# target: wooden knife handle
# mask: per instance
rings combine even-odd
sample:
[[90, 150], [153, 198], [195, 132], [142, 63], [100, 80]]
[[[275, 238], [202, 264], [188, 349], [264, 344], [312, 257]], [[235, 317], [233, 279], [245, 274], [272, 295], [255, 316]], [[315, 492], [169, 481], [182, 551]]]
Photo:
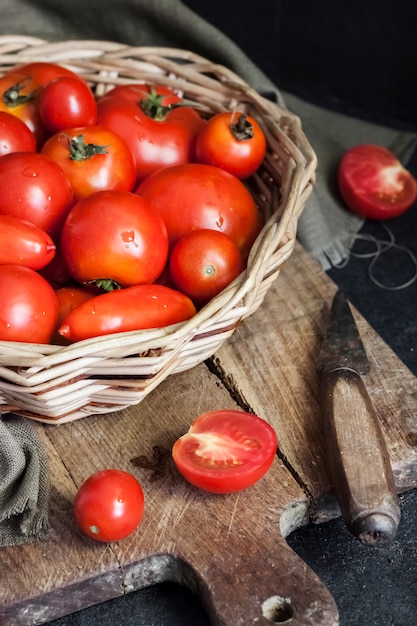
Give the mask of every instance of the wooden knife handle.
[[344, 369], [336, 369], [324, 375], [321, 380], [321, 394], [329, 473], [345, 523], [354, 536], [364, 544], [381, 546], [389, 542], [395, 537], [400, 519], [400, 509], [388, 453], [382, 431], [374, 408], [361, 377], [354, 370]]

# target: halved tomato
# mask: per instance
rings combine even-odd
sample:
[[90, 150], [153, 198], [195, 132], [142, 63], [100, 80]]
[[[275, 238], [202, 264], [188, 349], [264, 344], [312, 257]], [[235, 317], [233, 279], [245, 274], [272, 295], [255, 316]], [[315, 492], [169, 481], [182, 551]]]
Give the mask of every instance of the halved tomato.
[[344, 201], [349, 209], [366, 219], [380, 220], [393, 218], [405, 212], [415, 201], [417, 197], [417, 181], [389, 149], [377, 145], [365, 144], [356, 146], [348, 150], [344, 155], [339, 166], [338, 177], [339, 190]]
[[173, 444], [172, 455], [176, 466], [185, 479], [198, 488], [213, 493], [224, 494], [239, 491], [252, 485], [265, 475], [271, 466], [275, 456], [278, 443], [274, 429], [264, 419], [252, 414], [235, 410], [215, 410], [199, 416], [191, 425], [190, 430]]

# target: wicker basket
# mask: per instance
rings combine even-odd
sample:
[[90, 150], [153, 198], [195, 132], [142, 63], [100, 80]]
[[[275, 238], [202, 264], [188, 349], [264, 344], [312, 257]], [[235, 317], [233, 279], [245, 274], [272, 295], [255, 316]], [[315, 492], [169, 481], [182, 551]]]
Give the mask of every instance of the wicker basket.
[[99, 96], [115, 85], [136, 82], [157, 82], [176, 89], [189, 101], [196, 104], [205, 115], [238, 107], [256, 118], [266, 133], [268, 148], [263, 164], [248, 185], [263, 215], [264, 226], [252, 249], [245, 272], [190, 320], [167, 328], [116, 334], [82, 341], [65, 347], [0, 341], [0, 407], [3, 413], [10, 411], [48, 423], [62, 423], [90, 415], [116, 411], [138, 403], [168, 375], [189, 369], [211, 356], [233, 332], [239, 322], [257, 309], [284, 262], [292, 253], [295, 243], [298, 220], [314, 183], [317, 158], [303, 133], [298, 118], [258, 94], [240, 78], [229, 70], [191, 52], [177, 49], [143, 47], [135, 48], [111, 42], [87, 41], [51, 43], [25, 36], [0, 36], [0, 73], [28, 61], [45, 60], [60, 63], [83, 75]]

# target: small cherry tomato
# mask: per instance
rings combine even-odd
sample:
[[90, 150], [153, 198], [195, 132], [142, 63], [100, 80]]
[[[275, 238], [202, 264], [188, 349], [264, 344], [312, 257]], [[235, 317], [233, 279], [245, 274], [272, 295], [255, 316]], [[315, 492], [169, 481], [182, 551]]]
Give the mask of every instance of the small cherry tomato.
[[92, 125], [97, 123], [97, 104], [93, 93], [87, 83], [78, 78], [68, 77], [55, 78], [40, 90], [38, 98], [38, 106], [41, 119], [44, 125], [50, 133], [55, 133], [66, 128]]
[[0, 265], [11, 264], [21, 265], [36, 270], [43, 268], [54, 258], [56, 247], [52, 239], [47, 233], [30, 222], [18, 218], [11, 215], [6, 215], [0, 214]]
[[9, 341], [45, 344], [50, 342], [56, 323], [58, 311], [57, 298], [53, 289], [46, 280], [35, 271], [29, 268], [17, 265], [0, 265], [0, 299], [1, 303], [0, 316], [0, 340]]
[[76, 522], [83, 534], [92, 539], [103, 542], [109, 542], [118, 541], [130, 535], [137, 528], [143, 517], [145, 504], [143, 491], [139, 483], [134, 476], [127, 472], [117, 469], [106, 469], [91, 475], [80, 487], [74, 499], [74, 513]]
[[197, 229], [211, 229], [226, 233], [234, 240], [245, 259], [261, 227], [260, 215], [253, 197], [242, 181], [233, 175], [218, 167], [202, 164], [191, 163], [178, 166], [164, 168], [147, 177], [136, 189], [135, 193], [147, 200], [163, 219], [167, 227], [171, 248], [182, 235]]
[[220, 167], [241, 179], [248, 178], [259, 168], [265, 156], [266, 150], [266, 139], [263, 131], [257, 122], [253, 117], [237, 112], [222, 112], [213, 116], [201, 130], [197, 138], [196, 147], [196, 155], [199, 162]]
[[122, 139], [114, 132], [99, 126], [84, 126], [76, 128], [68, 128], [55, 134], [47, 140], [41, 149], [41, 153], [47, 155], [57, 163], [65, 173], [70, 182], [76, 199], [84, 198], [95, 192], [105, 190], [132, 191], [136, 179], [135, 166], [131, 152]]
[[65, 261], [70, 273], [78, 283], [93, 284], [106, 290], [116, 287], [125, 287], [143, 283], [152, 283], [164, 269], [168, 255], [168, 238], [165, 225], [159, 215], [153, 211], [147, 202], [135, 194], [121, 191], [101, 191], [79, 200], [71, 210], [62, 229], [61, 243]]
[[11, 71], [7, 73], [18, 73], [30, 77], [40, 86], [44, 86], [53, 80], [64, 76], [78, 78], [78, 74], [59, 64], [48, 62], [36, 61], [34, 62], [29, 62], [16, 67]]
[[171, 253], [169, 264], [170, 274], [177, 288], [191, 298], [195, 303], [204, 304], [217, 295], [242, 272], [244, 266], [242, 256], [235, 242], [226, 233], [205, 229], [201, 229], [183, 235], [176, 243]]
[[109, 292], [97, 296], [80, 305], [69, 314], [62, 324], [58, 332], [69, 341], [78, 341], [92, 337], [127, 331], [139, 330], [163, 327], [190, 319], [197, 312], [192, 302], [185, 294], [165, 286], [157, 284], [151, 285], [139, 285]]
[[12, 72], [0, 77], [0, 111], [8, 112], [22, 120], [28, 127], [34, 135], [38, 146], [40, 146], [47, 136], [47, 132], [41, 120], [37, 100], [37, 96], [41, 86], [31, 77], [20, 73]]
[[249, 413], [232, 410], [217, 410], [204, 414], [195, 419], [188, 432], [175, 442], [172, 451], [173, 459], [178, 469], [187, 481], [196, 487], [209, 492], [223, 494], [239, 491], [252, 485], [265, 475], [271, 466], [275, 456], [277, 447], [277, 439], [274, 429], [262, 418]]
[[13, 152], [36, 152], [36, 142], [34, 134], [24, 122], [16, 116], [10, 113], [4, 111], [0, 111], [0, 156]]
[[63, 222], [73, 202], [73, 193], [68, 179], [60, 166], [45, 154], [17, 152], [4, 155], [0, 159], [0, 214], [8, 214], [31, 222], [46, 232], [55, 240], [59, 233]]
[[381, 220], [393, 218], [405, 212], [415, 201], [417, 197], [417, 182], [410, 172], [404, 168], [400, 162], [392, 152], [382, 146], [364, 144], [349, 149], [344, 155], [339, 165], [338, 178], [339, 190], [344, 201], [349, 209], [366, 219]]
[[151, 86], [147, 84], [135, 84], [115, 87], [98, 100], [98, 123], [118, 133], [125, 141], [131, 150], [136, 164], [137, 180], [139, 182], [158, 169], [189, 162], [195, 160], [195, 144], [197, 135], [205, 122], [192, 106], [185, 106], [181, 98], [168, 88], [163, 86]]

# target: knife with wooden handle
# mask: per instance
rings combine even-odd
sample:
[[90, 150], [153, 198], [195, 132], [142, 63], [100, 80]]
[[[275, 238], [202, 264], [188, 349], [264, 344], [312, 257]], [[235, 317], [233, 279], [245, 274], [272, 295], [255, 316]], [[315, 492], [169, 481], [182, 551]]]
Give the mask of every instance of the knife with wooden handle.
[[370, 365], [349, 305], [343, 293], [339, 289], [333, 300], [328, 327], [323, 343], [319, 361], [320, 387], [328, 469], [330, 478], [346, 525], [353, 535], [365, 545], [379, 546], [389, 543], [396, 535], [400, 519], [400, 509], [387, 448], [377, 415], [361, 376], [370, 370]]

